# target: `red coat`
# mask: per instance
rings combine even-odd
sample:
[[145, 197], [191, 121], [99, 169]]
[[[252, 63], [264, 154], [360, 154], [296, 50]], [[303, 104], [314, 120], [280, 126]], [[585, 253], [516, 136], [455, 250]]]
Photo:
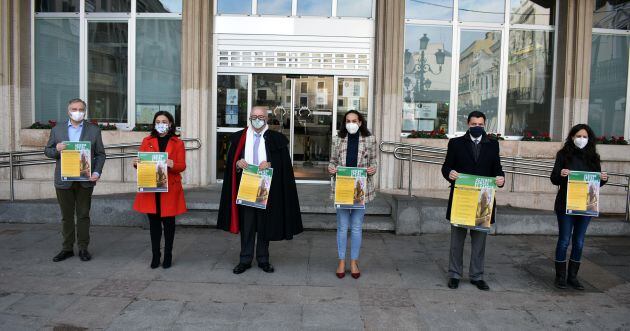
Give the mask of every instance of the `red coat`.
[[[161, 216], [168, 217], [179, 215], [187, 211], [181, 179], [180, 173], [186, 169], [185, 152], [184, 142], [177, 137], [173, 136], [168, 143], [165, 152], [168, 153], [168, 158], [173, 161], [173, 167], [168, 169], [168, 192], [162, 193], [160, 195]], [[137, 193], [132, 209], [142, 213], [156, 213], [155, 193]], [[139, 150], [141, 152], [159, 152], [158, 138], [147, 135], [143, 140]]]

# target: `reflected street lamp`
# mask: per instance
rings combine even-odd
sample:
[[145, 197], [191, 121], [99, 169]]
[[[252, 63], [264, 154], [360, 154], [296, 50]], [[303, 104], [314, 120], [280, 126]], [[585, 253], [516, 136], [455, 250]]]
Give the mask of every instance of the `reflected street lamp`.
[[414, 69], [416, 77], [416, 81], [414, 89], [414, 102], [418, 104], [425, 97], [425, 90], [430, 88], [432, 82], [428, 79], [425, 79], [425, 74], [429, 72], [437, 76], [442, 72], [442, 66], [444, 62], [446, 54], [443, 49], [439, 49], [434, 55], [439, 68], [436, 73], [431, 66], [427, 63], [427, 59], [425, 55], [425, 50], [426, 50], [430, 40], [425, 32], [419, 40], [420, 48], [419, 46], [420, 53], [420, 57]]

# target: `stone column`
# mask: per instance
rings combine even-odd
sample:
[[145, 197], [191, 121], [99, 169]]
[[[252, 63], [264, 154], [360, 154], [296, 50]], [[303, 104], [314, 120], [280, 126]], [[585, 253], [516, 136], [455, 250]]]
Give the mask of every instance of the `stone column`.
[[14, 18], [20, 3], [12, 0], [0, 0], [0, 115], [4, 120], [0, 122], [0, 151], [5, 151], [16, 150], [16, 144], [14, 132], [16, 125], [15, 107], [18, 96], [16, 86], [17, 81], [19, 77], [17, 70], [17, 66], [19, 62], [19, 48], [14, 47], [17, 41], [16, 35], [16, 29], [18, 24]]
[[[376, 42], [374, 58], [375, 70], [374, 131], [378, 141], [400, 141], [402, 114], [402, 102], [403, 88], [402, 79], [403, 71], [404, 25], [404, 1], [398, 0], [378, 0], [376, 11]], [[401, 176], [399, 164], [392, 155], [382, 153], [379, 158], [379, 169], [378, 184], [381, 189], [393, 189], [398, 188], [399, 175]]]
[[211, 128], [215, 119], [211, 117], [211, 102], [213, 94], [211, 90], [212, 74], [213, 70], [212, 65], [213, 54], [212, 43], [213, 17], [213, 1], [205, 0], [187, 0], [183, 2], [182, 27], [182, 107], [181, 116], [182, 136], [186, 138], [199, 138], [203, 144], [200, 150], [187, 153], [187, 169], [184, 173], [185, 184], [207, 185], [212, 177], [210, 173], [210, 151], [215, 138], [210, 136]]
[[554, 124], [552, 132], [555, 140], [563, 140], [573, 125], [580, 123], [587, 123], [588, 117], [591, 59], [592, 31], [592, 24], [594, 1], [590, 0], [574, 0], [572, 1], [559, 1], [559, 18], [557, 24], [558, 51], [557, 60], [555, 107], [553, 116]]

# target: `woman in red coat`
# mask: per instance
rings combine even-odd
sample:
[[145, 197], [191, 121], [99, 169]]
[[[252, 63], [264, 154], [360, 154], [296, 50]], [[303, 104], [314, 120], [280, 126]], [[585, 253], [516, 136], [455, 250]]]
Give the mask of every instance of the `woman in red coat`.
[[[160, 248], [162, 229], [163, 228], [165, 240], [164, 249], [164, 258], [162, 264], [163, 268], [170, 268], [172, 261], [172, 251], [175, 229], [175, 216], [187, 212], [180, 175], [186, 168], [184, 142], [178, 138], [175, 132], [174, 117], [166, 111], [159, 111], [154, 116], [154, 127], [150, 135], [144, 138], [139, 149], [140, 152], [164, 152], [168, 153], [167, 165], [168, 169], [168, 192], [160, 193], [137, 193], [133, 207], [136, 211], [147, 214], [150, 224], [150, 232], [153, 256], [150, 267], [155, 268], [159, 267], [161, 255]], [[137, 167], [137, 159], [136, 159], [133, 167]]]

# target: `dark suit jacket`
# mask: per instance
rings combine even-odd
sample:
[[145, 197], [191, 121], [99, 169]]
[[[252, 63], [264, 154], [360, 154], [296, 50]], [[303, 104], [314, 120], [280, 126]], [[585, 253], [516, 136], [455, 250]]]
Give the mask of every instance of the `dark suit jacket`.
[[[73, 182], [61, 180], [61, 153], [56, 149], [56, 145], [61, 142], [69, 140], [67, 121], [60, 122], [51, 129], [50, 136], [44, 150], [45, 155], [50, 158], [56, 159], [54, 178], [54, 182], [55, 188], [62, 189], [69, 189]], [[104, 146], [102, 141], [101, 130], [97, 125], [84, 121], [80, 141], [91, 141], [91, 173], [98, 172], [101, 176], [106, 157]], [[81, 181], [81, 185], [86, 188], [95, 187], [95, 182], [87, 181]]]
[[[448, 203], [446, 218], [450, 221], [451, 206], [453, 197], [454, 185], [454, 181], [449, 179], [449, 174], [452, 169], [460, 173], [491, 177], [500, 176], [504, 176], [500, 160], [499, 151], [499, 145], [497, 140], [490, 139], [484, 134], [481, 140], [480, 154], [476, 163], [474, 159], [473, 143], [469, 134], [467, 133], [463, 136], [451, 139], [449, 140], [447, 154], [441, 170], [444, 178], [451, 183], [450, 187], [449, 204]], [[493, 206], [492, 223], [495, 221], [495, 209]]]

